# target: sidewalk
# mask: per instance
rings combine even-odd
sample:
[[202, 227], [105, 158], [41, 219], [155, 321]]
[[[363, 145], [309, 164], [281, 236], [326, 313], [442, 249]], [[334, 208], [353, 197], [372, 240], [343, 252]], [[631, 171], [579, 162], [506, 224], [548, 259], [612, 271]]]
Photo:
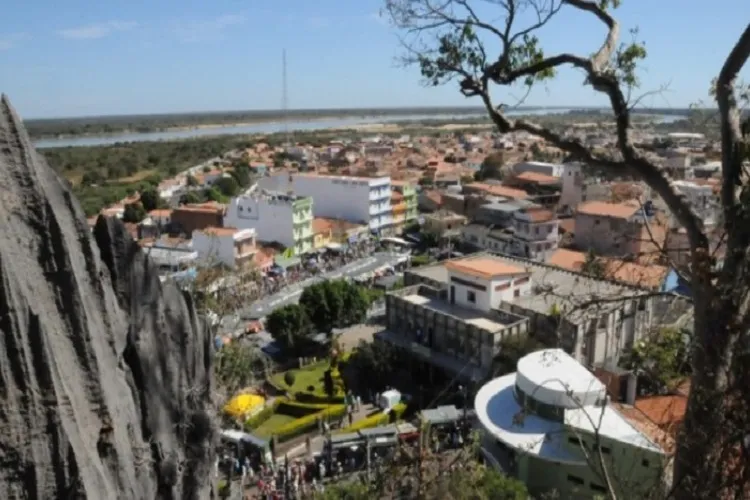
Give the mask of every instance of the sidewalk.
[[[290, 459], [302, 456], [306, 453], [306, 439], [310, 436], [311, 444], [311, 453], [322, 452], [325, 440], [325, 436], [320, 434], [317, 430], [279, 445], [276, 453], [277, 461], [284, 460], [285, 454]], [[354, 423], [366, 417], [377, 408], [371, 404], [362, 404], [360, 410], [353, 413], [353, 421]], [[348, 418], [344, 416], [341, 426], [342, 429], [348, 426]], [[332, 432], [336, 432], [340, 429], [332, 429]]]

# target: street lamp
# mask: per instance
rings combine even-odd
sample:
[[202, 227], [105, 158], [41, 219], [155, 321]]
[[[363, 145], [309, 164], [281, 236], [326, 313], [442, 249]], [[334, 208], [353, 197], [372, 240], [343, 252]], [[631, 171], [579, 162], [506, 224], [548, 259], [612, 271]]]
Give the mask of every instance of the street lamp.
[[461, 429], [461, 433], [464, 433], [467, 426], [467, 418], [468, 412], [467, 399], [468, 385], [460, 385], [458, 389], [462, 392], [463, 406], [463, 412]]

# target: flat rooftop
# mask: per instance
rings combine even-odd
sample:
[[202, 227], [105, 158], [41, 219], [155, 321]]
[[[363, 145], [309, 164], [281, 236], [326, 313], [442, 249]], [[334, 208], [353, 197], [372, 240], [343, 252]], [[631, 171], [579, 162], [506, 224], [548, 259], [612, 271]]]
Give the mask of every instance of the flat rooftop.
[[[472, 259], [480, 263], [490, 261], [503, 265], [522, 269], [531, 273], [532, 293], [514, 298], [510, 303], [519, 307], [546, 315], [555, 306], [564, 313], [566, 308], [571, 309], [578, 305], [598, 299], [619, 298], [626, 296], [637, 296], [644, 291], [633, 287], [585, 276], [581, 274], [542, 264], [534, 261], [486, 252], [479, 252], [468, 256], [444, 261], [440, 263], [408, 270], [415, 275], [439, 282], [446, 286], [449, 282], [449, 270], [446, 264], [459, 261], [464, 264]], [[574, 320], [576, 315], [568, 315], [567, 320]], [[601, 308], [607, 307], [602, 303]]]
[[576, 430], [593, 434], [595, 424], [601, 436], [637, 447], [660, 453], [662, 449], [650, 440], [647, 436], [630, 424], [628, 420], [609, 404], [602, 406], [588, 406], [564, 410], [564, 418], [563, 422], [544, 419], [534, 414], [525, 414], [525, 410], [519, 404], [514, 393], [516, 374], [513, 373], [494, 379], [483, 386], [476, 395], [475, 406], [478, 419], [487, 432], [508, 446], [522, 453], [528, 453], [544, 459], [585, 465], [586, 458], [573, 450], [567, 442], [567, 435]]
[[491, 332], [496, 332], [504, 329], [507, 324], [502, 322], [499, 318], [494, 318], [488, 313], [481, 311], [450, 304], [449, 302], [440, 299], [428, 297], [418, 294], [415, 289], [415, 293], [401, 296], [401, 298], [413, 304], [433, 310], [459, 319], [466, 323]]

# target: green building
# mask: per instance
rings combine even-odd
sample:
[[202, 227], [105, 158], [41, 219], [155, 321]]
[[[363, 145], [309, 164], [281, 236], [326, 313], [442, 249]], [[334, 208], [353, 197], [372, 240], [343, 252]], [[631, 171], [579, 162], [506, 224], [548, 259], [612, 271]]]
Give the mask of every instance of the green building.
[[294, 244], [293, 248], [295, 255], [301, 255], [312, 250], [314, 246], [313, 219], [313, 201], [312, 197], [299, 197], [292, 203], [292, 220]]

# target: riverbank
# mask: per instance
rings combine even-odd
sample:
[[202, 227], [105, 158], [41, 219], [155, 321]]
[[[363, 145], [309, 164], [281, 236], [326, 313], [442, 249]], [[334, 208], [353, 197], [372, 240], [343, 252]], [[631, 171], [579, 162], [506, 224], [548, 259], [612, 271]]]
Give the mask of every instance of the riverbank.
[[[260, 118], [256, 120], [232, 122], [211, 123], [192, 125], [168, 126], [164, 127], [132, 128], [124, 128], [109, 132], [84, 132], [68, 134], [51, 134], [33, 135], [31, 139], [35, 141], [66, 140], [75, 140], [81, 138], [100, 138], [115, 137], [123, 135], [135, 135], [180, 132], [200, 131], [227, 128], [238, 128], [251, 127], [266, 124], [283, 124], [285, 121], [278, 119], [268, 119]], [[296, 118], [294, 123], [309, 123], [322, 122], [340, 119], [340, 117], [334, 116], [319, 116], [321, 117], [300, 118]], [[366, 119], [375, 117], [360, 116], [362, 117], [353, 116], [347, 118], [358, 119]]]

